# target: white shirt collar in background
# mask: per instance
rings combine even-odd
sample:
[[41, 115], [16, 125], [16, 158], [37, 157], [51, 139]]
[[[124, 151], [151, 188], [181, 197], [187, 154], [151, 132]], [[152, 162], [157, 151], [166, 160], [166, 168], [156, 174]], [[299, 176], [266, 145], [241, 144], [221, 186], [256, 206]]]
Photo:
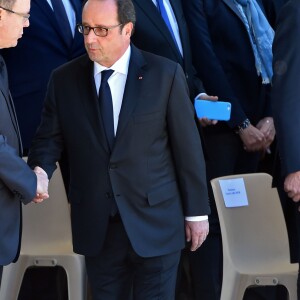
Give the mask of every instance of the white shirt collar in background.
[[[76, 17], [75, 12], [71, 3], [70, 0], [62, 0], [64, 6], [66, 10], [66, 12], [70, 25], [73, 36], [75, 35], [76, 19]], [[51, 0], [47, 0], [48, 3], [52, 9], [53, 11], [53, 7], [51, 1]], [[38, 0], [40, 1], [42, 0]]]
[[[178, 25], [176, 18], [169, 0], [163, 0], [164, 4], [172, 29], [173, 32], [177, 43], [177, 45], [182, 56], [183, 56], [183, 50], [181, 41], [180, 36]], [[156, 0], [152, 0], [152, 1], [157, 8], [157, 2]]]

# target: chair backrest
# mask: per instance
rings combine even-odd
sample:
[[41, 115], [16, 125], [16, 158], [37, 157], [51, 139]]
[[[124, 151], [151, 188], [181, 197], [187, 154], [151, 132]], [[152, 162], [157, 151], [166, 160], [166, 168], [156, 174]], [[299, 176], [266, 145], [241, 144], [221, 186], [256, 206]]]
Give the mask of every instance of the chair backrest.
[[38, 204], [33, 203], [23, 206], [23, 226], [22, 245], [21, 252], [32, 253], [41, 253], [45, 251], [51, 251], [51, 248], [63, 249], [67, 246], [72, 249], [71, 221], [70, 220], [70, 209], [65, 189], [61, 172], [58, 165], [57, 168], [52, 177], [49, 184], [49, 198]]
[[[267, 264], [275, 261], [279, 261], [289, 263], [289, 248], [287, 231], [280, 200], [276, 189], [272, 187], [272, 177], [264, 173], [257, 173], [253, 174], [245, 174], [221, 177], [211, 181], [220, 221], [222, 235], [224, 259], [229, 259], [236, 267], [241, 269], [248, 268], [250, 264], [265, 263]], [[224, 200], [219, 181], [222, 179], [234, 179], [237, 178], [243, 178], [245, 186], [249, 204], [245, 206], [229, 208], [225, 207]]]

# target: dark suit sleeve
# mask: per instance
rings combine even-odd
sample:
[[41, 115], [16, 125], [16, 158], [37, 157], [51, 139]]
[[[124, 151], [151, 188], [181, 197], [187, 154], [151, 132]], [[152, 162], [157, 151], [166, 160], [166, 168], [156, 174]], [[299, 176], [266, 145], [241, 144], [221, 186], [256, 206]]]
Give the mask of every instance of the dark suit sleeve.
[[28, 159], [28, 164], [32, 167], [39, 166], [45, 170], [50, 179], [56, 168], [56, 162], [60, 160], [63, 149], [63, 144], [61, 132], [60, 125], [56, 111], [55, 93], [54, 86], [54, 81], [53, 76], [50, 79], [46, 97], [42, 114], [42, 118], [41, 123], [35, 136], [30, 149]]
[[193, 107], [188, 97], [187, 86], [185, 83], [184, 74], [180, 66], [178, 65], [170, 93], [167, 117], [168, 123], [168, 129], [171, 145], [171, 149], [173, 153], [181, 193], [183, 201], [184, 212], [185, 216], [197, 216], [206, 215], [210, 213], [208, 202], [208, 197], [205, 170], [205, 163], [201, 143], [194, 119], [194, 114]]
[[244, 112], [232, 88], [224, 70], [215, 52], [215, 50], [211, 40], [210, 33], [203, 5], [203, 0], [185, 0], [184, 6], [186, 17], [190, 30], [193, 58], [194, 64], [207, 92], [211, 95], [219, 96], [220, 99], [232, 102], [232, 111], [231, 120], [227, 123], [232, 128], [244, 121], [247, 117]]
[[274, 117], [280, 156], [282, 164], [282, 169], [284, 176], [300, 170], [300, 141], [299, 137], [300, 123], [300, 119], [299, 115], [300, 109], [300, 83], [299, 79], [300, 61], [300, 43], [299, 39], [300, 33], [300, 6], [298, 1], [291, 1], [289, 5], [284, 7], [279, 17], [273, 47], [274, 61], [273, 65], [274, 69], [272, 97], [273, 111]]
[[19, 198], [19, 200], [26, 204], [32, 201], [36, 194], [37, 184], [37, 180], [36, 176], [32, 170], [28, 166], [24, 160], [18, 155], [16, 150], [7, 143], [5, 136], [0, 135], [0, 190], [3, 184], [14, 194]]

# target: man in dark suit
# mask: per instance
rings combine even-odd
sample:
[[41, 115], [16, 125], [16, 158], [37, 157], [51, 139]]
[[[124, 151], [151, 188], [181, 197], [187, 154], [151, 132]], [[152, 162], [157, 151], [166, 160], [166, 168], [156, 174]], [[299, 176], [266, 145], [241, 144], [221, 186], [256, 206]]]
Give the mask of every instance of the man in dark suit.
[[[29, 165], [40, 166], [51, 176], [62, 150], [66, 150], [70, 164], [70, 175], [69, 198], [71, 203], [73, 242], [75, 252], [85, 255], [88, 275], [94, 299], [127, 299], [132, 290], [135, 299], [174, 299], [175, 284], [180, 251], [185, 246], [185, 238], [191, 242], [191, 250], [196, 250], [203, 242], [208, 232], [208, 221], [189, 221], [189, 217], [206, 216], [209, 212], [205, 175], [205, 166], [192, 106], [190, 102], [185, 77], [180, 65], [150, 53], [141, 51], [129, 44], [135, 21], [135, 12], [131, 0], [88, 0], [83, 9], [82, 24], [77, 27], [84, 35], [85, 46], [88, 54], [65, 65], [54, 72], [50, 81], [41, 123], [29, 155]], [[96, 94], [99, 86], [99, 100]], [[104, 77], [111, 72], [109, 79]]]
[[[47, 84], [52, 70], [63, 64], [84, 53], [84, 48], [82, 35], [75, 28], [77, 23], [81, 22], [82, 0], [31, 0], [30, 21], [30, 27], [24, 32], [23, 37], [15, 48], [4, 49], [1, 51], [8, 67], [10, 87], [14, 102], [19, 123], [24, 150], [24, 154], [27, 155], [31, 142], [40, 122], [42, 108], [46, 93]], [[21, 291], [20, 299], [25, 299], [29, 297], [28, 293], [58, 293], [55, 289], [48, 290], [48, 283], [41, 279], [41, 270], [30, 270], [25, 277], [25, 282]], [[62, 170], [65, 182], [68, 182], [68, 170], [67, 161], [64, 156], [60, 161], [60, 166]], [[49, 277], [55, 273], [63, 275], [54, 275], [58, 278], [59, 283], [64, 282], [61, 278], [65, 274], [60, 270], [53, 269], [45, 270]], [[63, 19], [60, 14], [56, 11], [58, 2], [62, 3], [68, 23], [63, 23]], [[69, 41], [67, 32], [71, 33], [71, 42]], [[59, 287], [57, 290], [61, 293], [65, 288]], [[36, 284], [32, 284], [26, 280], [34, 281]]]
[[[19, 130], [13, 103], [9, 92], [7, 70], [2, 56], [0, 56], [0, 286], [2, 276], [3, 266], [17, 260], [19, 255], [21, 235], [21, 203], [27, 204], [33, 200], [37, 202], [42, 198], [47, 198], [47, 188], [48, 182], [46, 174], [39, 169], [35, 169], [36, 174], [32, 171], [22, 159], [22, 149]], [[23, 28], [29, 26], [29, 20], [30, 0], [0, 0], [0, 49], [16, 46], [19, 38], [22, 36]]]
[[[204, 140], [208, 155], [207, 164], [207, 174], [208, 180], [217, 177], [240, 173], [257, 172], [261, 152], [268, 148], [273, 140], [275, 132], [271, 115], [269, 92], [270, 84], [262, 84], [262, 77], [258, 75], [253, 47], [254, 43], [250, 39], [250, 34], [245, 23], [247, 19], [246, 15], [241, 13], [245, 8], [241, 8], [242, 1], [226, 0], [186, 0], [184, 6], [186, 17], [190, 29], [194, 65], [203, 82], [205, 89], [209, 94], [218, 95], [220, 100], [231, 102], [232, 106], [231, 119], [227, 122], [219, 122], [214, 126], [203, 127]], [[210, 225], [210, 233], [204, 245], [192, 255], [191, 269], [196, 299], [205, 299], [212, 300], [220, 298], [222, 275], [222, 245], [218, 217], [212, 191], [209, 184], [209, 197], [211, 201], [212, 212], [209, 217]]]
[[169, 8], [170, 21], [174, 29], [172, 29], [176, 38], [174, 39], [161, 14], [156, 0], [133, 0], [136, 12], [136, 19], [137, 19], [132, 41], [139, 49], [153, 53], [170, 59], [180, 64], [185, 73], [192, 100], [199, 93], [204, 91], [202, 83], [196, 75], [196, 72], [192, 64], [192, 60], [188, 30], [183, 13], [181, 1], [179, 0], [171, 0], [166, 1], [166, 8]]
[[83, 38], [74, 26], [81, 21], [82, 0], [67, 0], [62, 2], [68, 4], [65, 8], [70, 25], [70, 29], [73, 36], [72, 43], [68, 42], [66, 34], [67, 28], [59, 26], [63, 20], [57, 20], [55, 11], [52, 2], [58, 0], [31, 0], [30, 23], [30, 27], [25, 31], [22, 39], [19, 43], [17, 47], [1, 51], [8, 67], [10, 87], [17, 113], [25, 154], [27, 153], [34, 135], [39, 124], [48, 81], [52, 70], [61, 65], [84, 53]]
[[[300, 2], [297, 0], [292, 0], [283, 6], [279, 15], [278, 19], [273, 47], [273, 60], [274, 74], [272, 82], [273, 87], [272, 92], [272, 100], [274, 120], [277, 134], [277, 140], [279, 152], [279, 162], [281, 166], [281, 174], [275, 174], [286, 219], [290, 242], [291, 262], [300, 262], [300, 214], [299, 210], [300, 192], [300, 141], [299, 137], [300, 121], [299, 117], [300, 105], [300, 98], [299, 100], [300, 88], [299, 76], [300, 68], [300, 43], [299, 39], [300, 29], [299, 23], [300, 15]], [[300, 299], [299, 277], [298, 275], [298, 299]]]

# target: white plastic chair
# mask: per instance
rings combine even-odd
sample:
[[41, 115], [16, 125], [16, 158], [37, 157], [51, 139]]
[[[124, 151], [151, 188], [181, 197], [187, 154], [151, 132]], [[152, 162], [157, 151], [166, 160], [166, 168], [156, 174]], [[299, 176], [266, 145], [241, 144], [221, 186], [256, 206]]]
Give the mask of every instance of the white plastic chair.
[[73, 252], [72, 243], [70, 211], [60, 169], [58, 167], [50, 181], [49, 188], [49, 194], [50, 198], [39, 204], [31, 203], [23, 207], [23, 232], [20, 256], [18, 262], [4, 267], [0, 293], [0, 300], [17, 300], [22, 282], [26, 269], [33, 266], [40, 267], [49, 267], [60, 266], [66, 271], [68, 286], [68, 294], [70, 300], [83, 300], [86, 296], [86, 272], [85, 268], [84, 257]]
[[[221, 300], [241, 300], [247, 288], [253, 286], [274, 286], [278, 284], [285, 286], [287, 288], [290, 300], [297, 300], [297, 284], [298, 264], [291, 264], [290, 262], [288, 238], [286, 226], [280, 200], [276, 189], [271, 187], [272, 179], [270, 175], [262, 173], [255, 173], [221, 177], [212, 180], [211, 182], [218, 212], [221, 228], [223, 247], [223, 280], [221, 296]], [[224, 180], [236, 179], [234, 178], [243, 178], [244, 180], [249, 205], [247, 206], [229, 208], [225, 206], [224, 200], [219, 181]]]

